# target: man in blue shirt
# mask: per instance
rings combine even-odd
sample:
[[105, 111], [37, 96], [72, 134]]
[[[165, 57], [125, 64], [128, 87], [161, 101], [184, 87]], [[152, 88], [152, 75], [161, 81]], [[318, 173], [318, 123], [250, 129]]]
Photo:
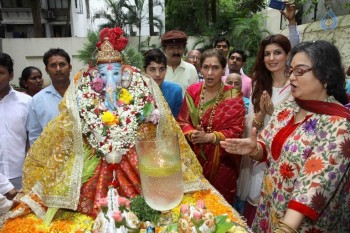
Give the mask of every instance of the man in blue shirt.
[[70, 84], [70, 74], [72, 67], [70, 63], [70, 58], [67, 52], [62, 49], [58, 48], [56, 49], [51, 49], [46, 52], [43, 57], [43, 61], [45, 65], [45, 69], [50, 77], [52, 84], [42, 90], [33, 97], [31, 104], [27, 126], [28, 133], [30, 146], [32, 146], [35, 141], [40, 135], [47, 124], [51, 120], [57, 116], [59, 112], [58, 109], [58, 105], [62, 99], [66, 90]]
[[167, 61], [166, 57], [162, 51], [158, 49], [152, 49], [145, 52], [144, 57], [144, 72], [150, 76], [159, 86], [171, 110], [174, 117], [177, 117], [182, 103], [182, 88], [178, 84], [168, 81], [164, 81], [165, 75], [166, 73]]

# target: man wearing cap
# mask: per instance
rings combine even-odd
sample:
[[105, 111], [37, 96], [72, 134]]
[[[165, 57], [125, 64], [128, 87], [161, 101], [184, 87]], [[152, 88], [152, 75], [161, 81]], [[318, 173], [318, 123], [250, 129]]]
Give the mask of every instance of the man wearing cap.
[[168, 61], [166, 74], [165, 79], [166, 80], [174, 82], [178, 84], [182, 87], [183, 96], [189, 86], [199, 81], [196, 69], [193, 65], [189, 63], [182, 60], [182, 57], [185, 51], [186, 46], [187, 42], [187, 35], [181, 31], [174, 30], [166, 32], [162, 37], [161, 41], [163, 49]]

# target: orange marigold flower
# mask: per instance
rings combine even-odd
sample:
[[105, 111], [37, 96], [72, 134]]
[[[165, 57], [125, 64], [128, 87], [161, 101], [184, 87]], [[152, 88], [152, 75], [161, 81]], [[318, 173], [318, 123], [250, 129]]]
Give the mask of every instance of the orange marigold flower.
[[310, 174], [315, 173], [319, 171], [324, 168], [324, 166], [323, 162], [321, 158], [311, 157], [306, 161], [305, 166], [305, 170], [306, 174]]

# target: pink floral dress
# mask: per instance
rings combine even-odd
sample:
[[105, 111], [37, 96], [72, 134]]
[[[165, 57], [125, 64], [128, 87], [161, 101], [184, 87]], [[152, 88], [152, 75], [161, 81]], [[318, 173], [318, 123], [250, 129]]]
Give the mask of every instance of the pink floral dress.
[[[294, 116], [300, 109], [294, 101], [287, 101], [276, 110], [268, 125], [259, 136], [259, 141], [267, 153], [266, 161], [267, 165], [264, 175], [260, 200], [253, 226], [253, 232], [273, 232], [278, 221], [283, 218], [287, 208], [298, 211], [306, 216], [297, 232], [313, 233], [332, 232], [350, 232], [350, 122], [341, 117], [314, 113], [309, 113], [302, 122], [294, 123]], [[326, 101], [335, 102], [334, 97], [329, 97]]]

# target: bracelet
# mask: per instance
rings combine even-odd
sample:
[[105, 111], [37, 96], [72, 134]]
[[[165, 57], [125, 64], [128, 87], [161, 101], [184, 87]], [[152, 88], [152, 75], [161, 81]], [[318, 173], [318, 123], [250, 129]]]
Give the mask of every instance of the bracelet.
[[264, 124], [264, 122], [259, 122], [256, 120], [256, 116], [254, 116], [253, 119], [254, 124], [256, 124], [258, 126], [262, 127]]
[[261, 146], [260, 148], [259, 143], [257, 143], [257, 151], [255, 153], [251, 154], [249, 154], [250, 157], [254, 157], [260, 153], [261, 149]]
[[216, 144], [217, 138], [216, 134], [214, 133], [213, 132], [214, 138], [212, 143], [215, 144]]
[[298, 233], [298, 231], [288, 225], [289, 224], [284, 223], [281, 219], [277, 224], [276, 230], [273, 232], [278, 233]]
[[192, 135], [192, 132], [191, 132], [186, 135], [189, 141], [193, 140], [191, 139]]

